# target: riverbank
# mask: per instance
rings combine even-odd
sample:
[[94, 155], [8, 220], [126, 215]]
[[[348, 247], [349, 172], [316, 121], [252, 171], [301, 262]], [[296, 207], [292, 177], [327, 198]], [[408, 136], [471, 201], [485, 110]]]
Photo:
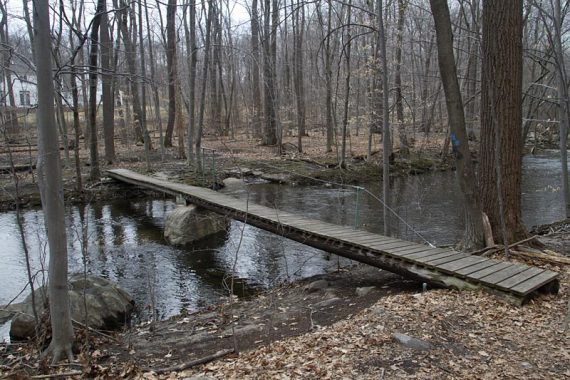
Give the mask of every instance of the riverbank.
[[[374, 140], [371, 159], [366, 161], [367, 144], [365, 136], [354, 136], [347, 158], [347, 169], [338, 168], [337, 152], [325, 152], [320, 135], [305, 138], [304, 153], [300, 154], [294, 150], [294, 145], [286, 140], [280, 155], [276, 146], [258, 146], [254, 141], [240, 140], [205, 139], [204, 145], [214, 150], [214, 158], [211, 150], [204, 150], [204, 170], [202, 174], [176, 155], [175, 149], [168, 149], [162, 154], [157, 148], [150, 152], [151, 173], [158, 173], [191, 185], [215, 187], [227, 176], [255, 177], [272, 182], [303, 184], [312, 184], [325, 181], [353, 184], [360, 182], [381, 181], [381, 142]], [[115, 187], [103, 177], [103, 181], [89, 182], [88, 152], [83, 148], [80, 152], [82, 180], [82, 191], [78, 193], [75, 166], [72, 158], [67, 162], [63, 160], [63, 177], [64, 195], [67, 203], [86, 202], [95, 199], [99, 200], [141, 196], [141, 192], [135, 189], [126, 194]], [[442, 136], [435, 135], [417, 144], [408, 157], [396, 154], [391, 166], [391, 176], [415, 175], [433, 171], [448, 170], [452, 168], [451, 161], [441, 156]], [[17, 189], [15, 179], [10, 170], [0, 171], [0, 211], [14, 210], [17, 202], [22, 208], [40, 206], [40, 199], [35, 170], [21, 170], [17, 172]], [[117, 146], [117, 160], [114, 165], [100, 164], [102, 173], [107, 168], [122, 167], [145, 173], [147, 168], [144, 150], [141, 145]], [[22, 151], [13, 154], [13, 162], [17, 167], [36, 164], [30, 152]], [[12, 165], [5, 154], [0, 161], [6, 169]]]

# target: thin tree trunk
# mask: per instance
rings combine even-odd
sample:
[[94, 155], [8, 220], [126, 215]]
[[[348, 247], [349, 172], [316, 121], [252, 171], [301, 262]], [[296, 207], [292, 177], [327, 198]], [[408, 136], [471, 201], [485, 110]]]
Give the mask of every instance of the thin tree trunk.
[[[147, 108], [146, 89], [147, 83], [145, 57], [145, 51], [143, 29], [143, 16], [142, 1], [138, 0], [138, 4], [139, 10], [138, 18], [139, 26], [138, 24], [139, 42], [139, 55], [141, 71], [141, 120], [142, 130], [145, 135], [144, 137], [145, 143], [145, 151], [149, 153], [150, 147], [150, 137], [147, 124]], [[150, 165], [151, 164], [147, 163], [147, 169], [150, 170]], [[147, 158], [148, 160], [148, 153]]]
[[570, 190], [568, 180], [568, 162], [567, 143], [570, 118], [569, 114], [570, 110], [568, 90], [568, 79], [564, 61], [565, 57], [564, 48], [562, 44], [563, 32], [563, 23], [560, 0], [554, 0], [554, 10], [553, 15], [554, 31], [554, 35], [550, 38], [554, 48], [556, 60], [556, 69], [558, 96], [559, 100], [560, 136], [559, 144], [560, 150], [562, 190], [565, 209], [565, 214], [566, 218], [570, 218]]
[[167, 48], [166, 46], [167, 69], [168, 75], [168, 119], [164, 144], [169, 147], [172, 146], [172, 136], [173, 134], [175, 121], [177, 104], [176, 103], [176, 74], [174, 66], [174, 62], [176, 53], [176, 36], [175, 21], [177, 2], [176, 0], [168, 0], [166, 20]]
[[53, 355], [53, 362], [57, 362], [65, 356], [70, 362], [73, 360], [72, 347], [74, 339], [67, 282], [68, 271], [67, 248], [61, 166], [58, 145], [57, 131], [54, 118], [54, 90], [51, 65], [51, 44], [49, 20], [49, 5], [47, 1], [35, 1], [34, 6], [34, 24], [37, 78], [38, 102], [37, 116], [38, 132], [38, 176], [46, 229], [50, 254], [49, 259], [49, 284], [48, 288], [52, 337], [50, 344], [45, 353]]
[[403, 99], [402, 92], [401, 66], [402, 62], [403, 29], [404, 25], [405, 12], [408, 5], [408, 0], [398, 0], [398, 14], [397, 31], [396, 54], [395, 86], [395, 103], [398, 125], [398, 131], [400, 143], [400, 154], [407, 157], [409, 154], [409, 147], [404, 119]]
[[[147, 0], [144, 0], [145, 15], [146, 21], [147, 31], [149, 50], [150, 65], [153, 96], [154, 103], [155, 121], [158, 125], [159, 133], [159, 143], [161, 155], [161, 159], [164, 159], [164, 151], [163, 130], [162, 119], [160, 113], [160, 102], [158, 90], [158, 86], [156, 76], [154, 52], [153, 41], [151, 32], [150, 27], [148, 11]], [[191, 83], [191, 91], [193, 90], [193, 86]]]
[[133, 45], [128, 26], [128, 14], [127, 10], [128, 6], [127, 0], [120, 0], [121, 7], [119, 13], [121, 15], [120, 20], [120, 26], [123, 42], [129, 75], [130, 92], [132, 96], [133, 113], [135, 128], [134, 127], [136, 141], [145, 142], [142, 120], [141, 121], [142, 113], [136, 73], [136, 63], [135, 59], [136, 51]]
[[297, 0], [297, 8], [295, 16], [294, 33], [295, 42], [294, 46], [295, 72], [295, 85], [297, 112], [298, 138], [298, 150], [301, 154], [303, 150], [302, 143], [302, 138], [305, 134], [306, 112], [304, 81], [304, 77], [303, 73], [305, 69], [303, 66], [304, 64], [303, 51], [303, 35], [305, 27], [305, 16], [304, 7], [300, 0]]
[[332, 58], [331, 45], [332, 21], [332, 0], [328, 0], [327, 25], [327, 35], [325, 45], [325, 70], [326, 92], [326, 152], [332, 152], [333, 136], [333, 105], [332, 96], [333, 92], [332, 83]]
[[482, 247], [484, 243], [483, 220], [477, 190], [477, 186], [474, 167], [469, 149], [463, 105], [458, 79], [453, 47], [453, 37], [451, 27], [451, 22], [447, 0], [430, 0], [436, 30], [439, 66], [444, 89], [452, 143], [457, 170], [457, 176], [464, 199], [465, 220], [464, 235], [461, 247], [465, 250], [473, 250]]
[[213, 14], [213, 6], [208, 6], [205, 35], [204, 56], [200, 97], [200, 103], [198, 119], [198, 127], [196, 133], [196, 153], [198, 170], [201, 170], [202, 161], [201, 146], [201, 142], [203, 130], [205, 108], [206, 96], [206, 86], [210, 61], [211, 28]]
[[98, 77], [97, 73], [98, 69], [99, 30], [101, 21], [101, 16], [104, 11], [105, 0], [98, 0], [96, 11], [92, 25], [89, 59], [89, 122], [88, 122], [90, 133], [89, 149], [90, 151], [90, 180], [95, 181], [100, 180], [100, 174], [98, 152], [97, 119], [97, 85]]
[[272, 9], [272, 1], [275, 8], [276, 4], [276, 0], [265, 0], [264, 19], [264, 36], [263, 40], [264, 50], [264, 82], [265, 104], [265, 129], [263, 139], [263, 145], [276, 145], [278, 142], [277, 136], [276, 95], [275, 81], [276, 63], [276, 39], [277, 25], [275, 13], [278, 13], [278, 10]]
[[194, 139], [196, 131], [195, 107], [196, 101], [195, 88], [196, 84], [197, 64], [196, 28], [196, 0], [188, 0], [190, 21], [188, 26], [185, 11], [185, 25], [187, 37], [188, 62], [189, 72], [189, 84], [188, 113], [189, 115], [187, 129], [187, 153], [188, 165], [194, 160]]
[[102, 93], [103, 115], [103, 132], [104, 138], [105, 160], [110, 165], [115, 159], [114, 134], [114, 99], [112, 89], [112, 75], [111, 66], [113, 46], [110, 37], [109, 22], [106, 5], [106, 1], [103, 4], [104, 9], [101, 18], [100, 34], [101, 38], [101, 57], [102, 79]]
[[1, 71], [6, 84], [9, 103], [10, 108], [8, 125], [11, 132], [17, 131], [18, 127], [18, 119], [16, 110], [17, 106], [15, 99], [13, 85], [11, 64], [11, 55], [9, 47], [10, 45], [8, 33], [8, 14], [4, 4], [0, 2], [0, 11], [2, 14], [2, 18], [0, 21], [0, 42], [3, 46], [0, 50], [2, 52]]
[[390, 168], [391, 146], [391, 142], [389, 120], [389, 94], [388, 73], [386, 51], [386, 40], [383, 16], [383, 0], [377, 0], [378, 4], [378, 9], [377, 14], [378, 20], [378, 42], [380, 53], [380, 59], [382, 67], [382, 91], [383, 125], [383, 181], [384, 215], [384, 235], [390, 236], [390, 211], [391, 198], [390, 191]]
[[346, 76], [345, 83], [345, 90], [344, 109], [342, 129], [342, 134], [341, 155], [339, 165], [342, 168], [346, 168], [346, 145], [348, 121], [350, 89], [351, 71], [351, 44], [352, 46], [351, 37], [351, 28], [352, 0], [349, 0], [347, 7], [347, 14], [346, 43], [344, 43]]
[[253, 134], [255, 138], [261, 137], [261, 114], [262, 110], [260, 86], [260, 68], [259, 68], [261, 56], [260, 57], [259, 38], [259, 23], [258, 0], [252, 0], [251, 9], [251, 34], [252, 56], [252, 67], [253, 105]]

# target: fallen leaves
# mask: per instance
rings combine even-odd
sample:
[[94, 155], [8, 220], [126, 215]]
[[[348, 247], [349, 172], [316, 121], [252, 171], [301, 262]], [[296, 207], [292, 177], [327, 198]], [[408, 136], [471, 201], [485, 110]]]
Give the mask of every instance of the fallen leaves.
[[[373, 306], [345, 320], [305, 335], [273, 343], [233, 358], [224, 359], [184, 373], [178, 376], [202, 375], [232, 379], [262, 379], [305, 378], [335, 379], [343, 378], [376, 379], [380, 376], [424, 379], [443, 378], [474, 378], [485, 379], [508, 378], [526, 378], [563, 379], [570, 373], [570, 333], [560, 331], [565, 316], [570, 273], [566, 270], [561, 273], [561, 291], [559, 295], [543, 296], [523, 307], [518, 307], [483, 292], [459, 292], [448, 290], [434, 290], [418, 296], [413, 294], [400, 294], [386, 297]], [[402, 347], [389, 337], [395, 330], [432, 342], [435, 348], [425, 353]], [[373, 311], [382, 308], [382, 314]]]

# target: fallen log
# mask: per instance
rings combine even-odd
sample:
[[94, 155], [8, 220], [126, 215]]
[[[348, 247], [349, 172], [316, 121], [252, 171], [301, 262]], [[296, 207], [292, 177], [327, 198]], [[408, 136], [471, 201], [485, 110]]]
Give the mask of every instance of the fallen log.
[[153, 372], [157, 374], [162, 374], [172, 372], [180, 372], [195, 366], [207, 363], [214, 360], [218, 359], [227, 355], [235, 351], [232, 349], [224, 349], [226, 350], [221, 350], [211, 355], [190, 361], [179, 365], [157, 369], [145, 369], [146, 371]]

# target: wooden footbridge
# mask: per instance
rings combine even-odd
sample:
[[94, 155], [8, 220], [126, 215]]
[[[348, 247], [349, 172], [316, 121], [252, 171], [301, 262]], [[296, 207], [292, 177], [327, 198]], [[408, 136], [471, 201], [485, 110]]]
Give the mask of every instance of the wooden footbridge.
[[215, 212], [291, 239], [310, 246], [411, 278], [441, 286], [460, 289], [479, 288], [504, 296], [521, 305], [539, 291], [546, 292], [557, 292], [559, 287], [558, 274], [548, 270], [510, 262], [506, 262], [458, 252], [448, 248], [433, 248], [425, 245], [388, 237], [373, 233], [311, 219], [291, 213], [255, 204], [204, 188], [171, 182], [143, 175], [124, 169], [107, 170], [108, 176], [120, 181], [155, 191], [183, 197], [189, 202]]

